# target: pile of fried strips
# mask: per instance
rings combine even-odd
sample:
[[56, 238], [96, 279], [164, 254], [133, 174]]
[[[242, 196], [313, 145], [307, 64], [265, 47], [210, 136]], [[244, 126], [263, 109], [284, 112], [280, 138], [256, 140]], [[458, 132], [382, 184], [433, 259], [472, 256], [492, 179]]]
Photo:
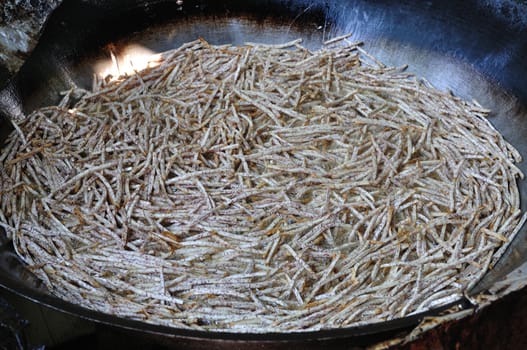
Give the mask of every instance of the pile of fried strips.
[[237, 332], [285, 332], [347, 327], [385, 321], [440, 306], [462, 297], [495, 263], [523, 223], [516, 180], [523, 175], [515, 165], [522, 157], [486, 120], [489, 112], [474, 102], [466, 102], [447, 92], [441, 92], [401, 68], [387, 67], [363, 50], [360, 44], [336, 45], [311, 52], [296, 41], [282, 45], [213, 46], [201, 39], [162, 54], [156, 65], [130, 75], [96, 80], [93, 91], [69, 90], [59, 105], [38, 109], [17, 123], [0, 156], [0, 224], [14, 244], [17, 254], [54, 295], [84, 307], [124, 317], [172, 327]]

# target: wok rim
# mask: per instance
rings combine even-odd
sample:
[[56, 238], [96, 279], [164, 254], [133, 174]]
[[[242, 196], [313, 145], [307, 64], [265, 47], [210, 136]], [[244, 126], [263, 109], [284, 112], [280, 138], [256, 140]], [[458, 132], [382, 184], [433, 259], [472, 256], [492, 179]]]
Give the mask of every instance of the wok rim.
[[328, 339], [354, 338], [384, 334], [395, 331], [399, 331], [416, 327], [425, 317], [435, 317], [449, 309], [457, 306], [459, 311], [477, 308], [464, 296], [454, 301], [436, 308], [407, 316], [395, 318], [391, 320], [347, 327], [307, 331], [275, 332], [236, 332], [179, 328], [153, 324], [138, 320], [129, 319], [89, 309], [66, 301], [54, 296], [30, 287], [22, 283], [11, 276], [2, 268], [0, 272], [0, 287], [5, 289], [17, 295], [52, 309], [91, 321], [120, 328], [149, 334], [175, 338], [200, 339], [235, 341], [273, 341], [284, 342], [297, 341], [301, 342]]
[[451, 308], [457, 307], [457, 312], [477, 308], [464, 296], [454, 301], [426, 311], [385, 321], [339, 328], [332, 328], [317, 330], [273, 332], [236, 332], [180, 328], [154, 324], [139, 320], [130, 319], [90, 309], [67, 301], [17, 282], [14, 278], [1, 271], [0, 276], [0, 287], [16, 295], [45, 307], [89, 321], [127, 330], [172, 338], [201, 339], [231, 341], [246, 341], [295, 342], [318, 341], [326, 339], [340, 339], [376, 336], [381, 340], [382, 333], [387, 336], [407, 330], [411, 330], [426, 318], [437, 317]]

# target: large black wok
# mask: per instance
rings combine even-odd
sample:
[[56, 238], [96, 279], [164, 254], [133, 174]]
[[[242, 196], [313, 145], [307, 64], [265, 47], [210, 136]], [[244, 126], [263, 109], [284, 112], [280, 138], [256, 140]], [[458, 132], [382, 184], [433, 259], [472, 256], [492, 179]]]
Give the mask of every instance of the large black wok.
[[[109, 59], [110, 49], [118, 52], [129, 43], [137, 43], [154, 51], [166, 50], [201, 36], [212, 44], [254, 42], [278, 43], [301, 37], [308, 48], [318, 48], [324, 40], [349, 32], [353, 33], [353, 40], [365, 40], [365, 48], [389, 65], [409, 64], [409, 70], [428, 79], [438, 88], [451, 90], [460, 97], [477, 100], [484, 106], [493, 110], [491, 121], [523, 155], [527, 157], [527, 4], [523, 1], [456, 1], [314, 0], [190, 0], [176, 1], [150, 0], [66, 0], [51, 16], [36, 48], [19, 73], [4, 88], [0, 95], [0, 146], [11, 128], [9, 120], [40, 106], [58, 102], [60, 92], [75, 84], [89, 88], [98, 60]], [[0, 238], [0, 285], [35, 302], [94, 321], [111, 325], [123, 331], [182, 348], [282, 348], [300, 345], [305, 349], [333, 345], [364, 345], [390, 338], [411, 330], [425, 315], [437, 315], [451, 304], [429, 312], [383, 323], [337, 330], [283, 334], [253, 334], [217, 333], [172, 329], [119, 318], [87, 310], [50, 296], [22, 266], [14, 254], [10, 243]], [[527, 233], [523, 229], [499, 263], [469, 294], [474, 295], [486, 289], [506, 274], [527, 260]], [[521, 182], [522, 207], [525, 208], [527, 185]], [[453, 303], [461, 308], [474, 307], [464, 299]], [[527, 173], [527, 161], [519, 167]]]

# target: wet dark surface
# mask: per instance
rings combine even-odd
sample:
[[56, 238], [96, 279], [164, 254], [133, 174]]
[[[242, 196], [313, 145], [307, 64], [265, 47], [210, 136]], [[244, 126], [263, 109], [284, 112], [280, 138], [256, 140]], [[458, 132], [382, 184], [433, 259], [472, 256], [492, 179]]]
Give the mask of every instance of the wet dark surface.
[[[54, 13], [35, 51], [8, 88], [0, 93], [0, 113], [5, 117], [0, 123], [0, 143], [10, 129], [8, 120], [37, 107], [57, 102], [61, 91], [75, 85], [88, 87], [100, 60], [109, 60], [110, 49], [117, 53], [128, 44], [139, 44], [153, 51], [164, 51], [201, 36], [213, 44], [253, 42], [278, 43], [302, 37], [307, 48], [318, 49], [324, 40], [349, 32], [353, 33], [351, 40], [363, 40], [366, 49], [389, 65], [409, 64], [409, 70], [426, 78], [439, 89], [449, 89], [462, 98], [477, 99], [483, 105], [493, 110], [491, 121], [523, 155], [527, 155], [527, 66], [523, 63], [527, 54], [527, 6], [521, 2], [475, 1], [366, 1], [354, 0], [340, 1], [306, 0], [228, 1], [136, 1], [129, 0], [89, 1], [71, 1], [65, 3]], [[231, 342], [235, 335], [216, 335], [167, 329], [124, 320], [82, 309], [42, 293], [13, 258], [8, 244], [0, 254], [0, 284], [37, 302], [87, 318], [134, 330], [128, 333], [129, 339], [153, 337], [161, 341], [199, 348], [245, 348], [251, 344]], [[370, 327], [366, 330], [339, 330], [293, 337], [275, 335], [243, 336], [247, 339], [253, 337], [259, 341], [251, 347], [284, 348], [302, 342], [309, 347], [363, 345], [392, 337], [418, 321], [414, 319], [396, 324]], [[523, 262], [527, 256], [525, 229], [514, 243], [514, 247], [486, 278], [482, 286], [490, 285], [493, 281]], [[522, 199], [527, 198], [527, 186], [521, 182]], [[99, 325], [100, 332], [104, 337], [106, 326]], [[527, 163], [519, 166], [527, 173]], [[173, 335], [179, 336], [176, 342], [171, 339]]]
[[442, 325], [424, 334], [417, 340], [405, 345], [392, 348], [399, 350], [438, 350], [461, 349], [486, 349], [490, 350], [507, 349], [527, 349], [527, 305], [527, 289], [523, 289], [495, 302], [489, 307], [471, 317]]

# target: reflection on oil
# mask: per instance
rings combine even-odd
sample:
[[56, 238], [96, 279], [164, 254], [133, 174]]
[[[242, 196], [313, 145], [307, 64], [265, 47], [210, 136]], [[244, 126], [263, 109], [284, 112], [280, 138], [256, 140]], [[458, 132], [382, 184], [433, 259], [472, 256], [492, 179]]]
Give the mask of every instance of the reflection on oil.
[[100, 78], [114, 80], [120, 77], [130, 75], [145, 68], [154, 67], [158, 65], [160, 61], [160, 55], [149, 49], [137, 44], [130, 44], [122, 48], [118, 48], [115, 46], [108, 46], [108, 51], [111, 59], [101, 60], [95, 64], [95, 69], [96, 75]]

